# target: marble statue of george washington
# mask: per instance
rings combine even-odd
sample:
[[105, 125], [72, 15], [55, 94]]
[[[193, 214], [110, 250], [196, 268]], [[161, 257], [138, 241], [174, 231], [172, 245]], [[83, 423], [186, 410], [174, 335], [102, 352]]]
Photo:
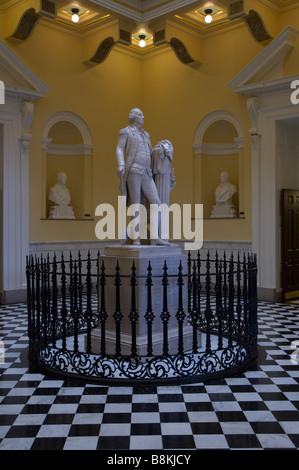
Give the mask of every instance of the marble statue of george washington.
[[[126, 205], [142, 205], [146, 203], [150, 205], [153, 204], [160, 205], [160, 200], [158, 192], [153, 176], [153, 172], [151, 166], [151, 156], [152, 148], [149, 135], [142, 127], [144, 120], [143, 112], [137, 108], [133, 108], [129, 114], [129, 125], [120, 130], [118, 140], [116, 152], [116, 156], [118, 168], [117, 172], [121, 180], [121, 194], [127, 198]], [[167, 244], [159, 238], [155, 240], [151, 240], [151, 244]], [[134, 240], [132, 244], [140, 244], [140, 237]], [[160, 221], [157, 221], [158, 226]]]

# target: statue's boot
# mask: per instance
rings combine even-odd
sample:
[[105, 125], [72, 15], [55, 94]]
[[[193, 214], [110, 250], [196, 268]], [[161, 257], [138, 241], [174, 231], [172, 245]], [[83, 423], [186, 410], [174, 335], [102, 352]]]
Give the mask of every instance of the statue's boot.
[[158, 239], [152, 240], [151, 241], [151, 245], [166, 246], [170, 246], [170, 243], [167, 241], [163, 240], [159, 238]]

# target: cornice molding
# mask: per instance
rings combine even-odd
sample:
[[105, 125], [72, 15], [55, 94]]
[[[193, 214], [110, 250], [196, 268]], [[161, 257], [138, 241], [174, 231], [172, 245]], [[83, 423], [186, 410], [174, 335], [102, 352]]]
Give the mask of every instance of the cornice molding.
[[45, 95], [45, 93], [30, 89], [26, 88], [8, 85], [5, 85], [5, 98], [10, 100], [19, 101], [33, 101], [37, 99], [43, 98]]
[[270, 0], [259, 0], [259, 2], [279, 14], [283, 12], [290, 11], [290, 10], [298, 8], [299, 5], [298, 4], [297, 0], [293, 0], [288, 3], [290, 4], [281, 4], [279, 5]]
[[126, 3], [118, 0], [92, 0], [93, 3], [102, 6], [109, 10], [110, 9], [115, 12], [138, 22], [147, 22], [171, 12], [179, 9], [185, 6], [190, 6], [194, 3], [195, 4], [198, 0], [170, 0], [163, 2], [156, 2], [152, 0], [127, 0]]
[[4, 83], [5, 87], [5, 94], [7, 98], [17, 100], [27, 100], [31, 101], [43, 97], [49, 90], [48, 86], [11, 50], [4, 42], [0, 40], [0, 79], [1, 77], [1, 68], [6, 75], [12, 78], [17, 85], [16, 86]]
[[59, 144], [49, 143], [48, 141], [46, 149], [47, 150], [47, 154], [51, 155], [68, 156], [79, 156], [92, 155], [93, 145], [91, 144]]
[[291, 88], [290, 87], [291, 83], [295, 80], [299, 80], [299, 74], [295, 74], [295, 75], [284, 77], [277, 79], [268, 80], [268, 81], [259, 82], [238, 87], [235, 88], [234, 91], [239, 94], [245, 95], [247, 97], [255, 97], [266, 96], [286, 92], [290, 92]]
[[3, 11], [8, 10], [16, 6], [16, 5], [20, 5], [22, 3], [26, 3], [26, 0], [9, 0], [9, 1], [4, 4], [5, 5], [0, 5], [0, 12], [1, 10]]
[[284, 61], [288, 53], [293, 49], [298, 32], [295, 28], [288, 26], [274, 39], [227, 85], [238, 93], [246, 94], [246, 89], [250, 94], [254, 88], [266, 91], [266, 84], [264, 83], [272, 82], [271, 88], [276, 87], [280, 88], [284, 86], [285, 79], [282, 77]]
[[92, 0], [93, 3], [103, 7], [109, 10], [109, 9], [113, 11], [126, 17], [128, 17], [136, 21], [140, 21], [141, 22], [143, 21], [142, 14], [142, 10], [140, 7], [140, 1], [136, 4], [135, 2], [135, 7], [130, 1], [131, 5], [127, 5], [123, 2], [111, 0]]
[[184, 7], [184, 6], [188, 6], [192, 7], [192, 3], [196, 4], [196, 0], [191, 1], [185, 0], [175, 0], [171, 2], [166, 2], [161, 5], [154, 8], [152, 7], [147, 9], [147, 4], [150, 5], [151, 1], [147, 0], [145, 0], [145, 6], [143, 16], [143, 21], [149, 21], [161, 16], [166, 15], [166, 14]]
[[203, 142], [199, 144], [193, 144], [194, 155], [209, 155], [222, 156], [233, 155], [238, 154], [240, 148], [242, 148], [243, 138], [241, 143], [240, 139], [237, 143], [207, 143]]

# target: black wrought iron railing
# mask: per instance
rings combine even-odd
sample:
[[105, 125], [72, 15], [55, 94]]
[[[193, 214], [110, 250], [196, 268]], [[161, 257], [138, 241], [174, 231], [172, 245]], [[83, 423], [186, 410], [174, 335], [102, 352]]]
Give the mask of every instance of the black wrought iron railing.
[[[186, 273], [180, 263], [175, 274], [169, 274], [165, 261], [161, 274], [153, 274], [150, 261], [145, 274], [137, 274], [134, 262], [130, 273], [122, 273], [121, 263], [116, 263], [114, 274], [106, 274], [105, 260], [92, 259], [89, 253], [84, 261], [79, 254], [77, 258], [61, 256], [50, 258], [30, 256], [27, 260], [27, 290], [29, 358], [32, 365], [45, 373], [103, 383], [138, 383], [152, 381], [164, 383], [168, 381], [183, 382], [201, 380], [217, 375], [231, 375], [243, 370], [257, 358], [257, 267], [255, 255], [222, 257], [201, 259], [199, 252], [195, 257], [187, 254]], [[146, 345], [142, 353], [138, 348], [138, 326], [142, 321], [145, 326]], [[145, 306], [143, 311], [138, 311], [137, 290], [141, 285], [144, 289]], [[129, 352], [123, 350], [122, 338], [125, 321], [129, 328]], [[155, 330], [160, 332], [161, 352], [155, 353]], [[114, 291], [113, 303], [107, 301], [108, 284]], [[175, 345], [170, 347], [170, 331], [173, 336], [173, 324], [176, 330]], [[169, 299], [175, 296], [177, 308], [169, 309]], [[99, 333], [99, 341], [94, 349], [93, 334], [96, 329]], [[125, 292], [120, 287], [125, 283], [128, 287]], [[111, 324], [115, 326], [111, 340]], [[124, 299], [129, 308], [124, 309]], [[188, 330], [189, 343], [185, 339]]]

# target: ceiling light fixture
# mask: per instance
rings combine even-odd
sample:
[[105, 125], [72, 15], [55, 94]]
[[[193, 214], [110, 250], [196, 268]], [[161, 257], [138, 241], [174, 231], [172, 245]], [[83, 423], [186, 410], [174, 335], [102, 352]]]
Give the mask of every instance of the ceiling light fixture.
[[146, 43], [145, 39], [146, 37], [146, 35], [144, 34], [140, 34], [139, 37], [139, 45], [141, 48], [145, 47]]
[[75, 24], [76, 23], [79, 21], [79, 17], [78, 12], [79, 14], [79, 9], [77, 8], [73, 8], [71, 9], [72, 15], [72, 20]]
[[212, 16], [212, 9], [206, 9], [205, 12], [205, 22], [207, 23], [211, 23], [213, 19]]

